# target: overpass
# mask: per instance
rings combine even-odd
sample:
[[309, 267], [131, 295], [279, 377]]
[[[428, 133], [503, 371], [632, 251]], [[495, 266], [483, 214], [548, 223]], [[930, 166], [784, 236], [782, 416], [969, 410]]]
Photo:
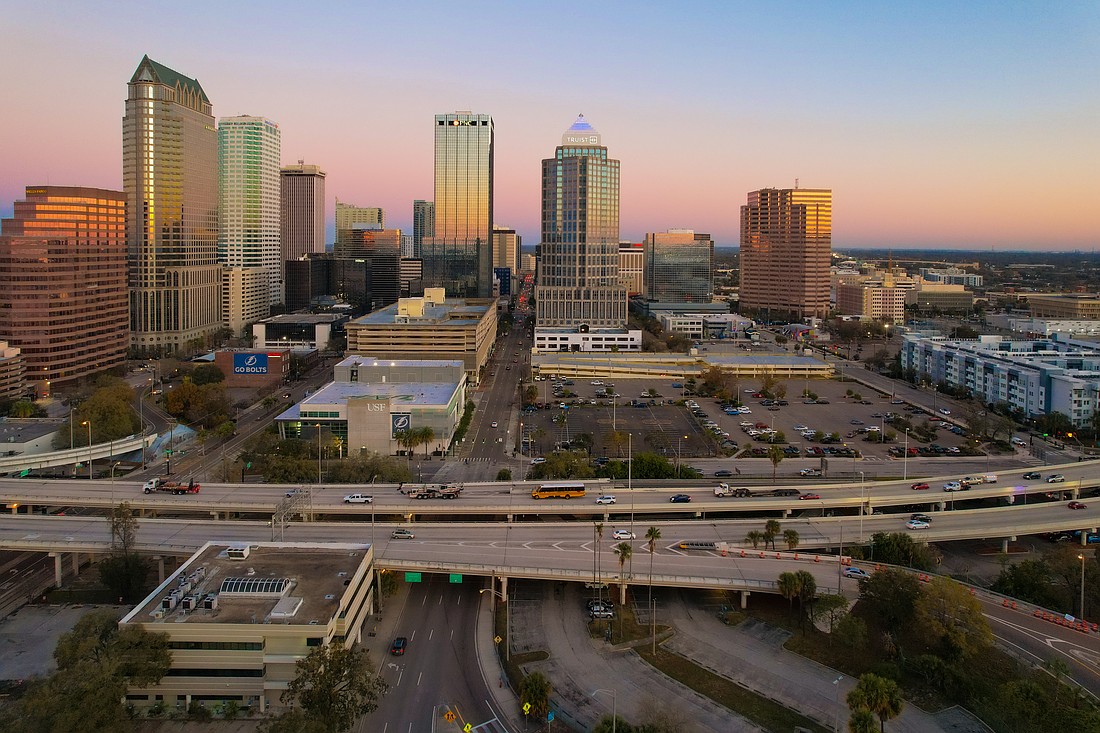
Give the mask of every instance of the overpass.
[[135, 435], [110, 442], [40, 454], [22, 454], [14, 456], [0, 457], [0, 473], [14, 473], [27, 470], [33, 470], [71, 465], [81, 462], [115, 458], [136, 451], [153, 444], [158, 436], [154, 433], [141, 436]]

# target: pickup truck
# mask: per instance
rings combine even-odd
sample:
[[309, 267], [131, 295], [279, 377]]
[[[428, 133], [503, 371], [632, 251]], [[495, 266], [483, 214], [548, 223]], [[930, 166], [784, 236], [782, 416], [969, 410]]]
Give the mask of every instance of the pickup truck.
[[147, 494], [162, 492], [178, 495], [190, 493], [198, 493], [200, 489], [200, 484], [196, 483], [192, 479], [186, 484], [162, 478], [155, 478], [144, 483], [142, 488], [144, 493]]
[[720, 483], [714, 490], [714, 495], [717, 497], [736, 497], [740, 498], [752, 496], [752, 492], [747, 488], [731, 488], [727, 483]]
[[799, 475], [803, 477], [818, 477], [822, 476], [822, 470], [818, 468], [806, 468], [800, 470]]

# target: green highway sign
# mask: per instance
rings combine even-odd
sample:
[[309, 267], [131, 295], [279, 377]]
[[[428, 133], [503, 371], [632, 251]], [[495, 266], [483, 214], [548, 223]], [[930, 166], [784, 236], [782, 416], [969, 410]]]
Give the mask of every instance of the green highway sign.
[[422, 582], [422, 574], [419, 572], [405, 572], [405, 582], [412, 583], [417, 583]]
[[449, 575], [449, 582], [453, 584], [459, 584], [463, 582], [463, 576], [460, 574], [455, 574], [453, 573]]

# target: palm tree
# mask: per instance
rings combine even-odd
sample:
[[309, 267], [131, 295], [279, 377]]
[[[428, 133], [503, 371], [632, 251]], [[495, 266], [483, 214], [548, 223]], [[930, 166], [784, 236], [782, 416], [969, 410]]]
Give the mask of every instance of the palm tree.
[[773, 466], [773, 485], [775, 484], [777, 468], [780, 462], [784, 459], [785, 455], [781, 447], [777, 444], [770, 444], [767, 455]]
[[757, 530], [752, 530], [746, 534], [745, 541], [751, 543], [754, 549], [757, 549], [760, 541], [764, 539], [764, 534]]
[[765, 546], [766, 548], [769, 542], [774, 550], [775, 549], [774, 538], [780, 534], [781, 528], [780, 523], [774, 519], [770, 519], [766, 521], [764, 532]]
[[817, 587], [815, 578], [809, 571], [803, 570], [799, 570], [795, 574], [798, 579], [798, 597], [800, 605], [800, 624], [803, 624], [808, 614], [806, 612], [806, 606], [812, 606], [813, 600], [816, 596]]
[[647, 548], [650, 554], [649, 591], [649, 602], [652, 610], [652, 589], [653, 563], [656, 543], [661, 537], [661, 530], [655, 526], [650, 526], [645, 535], [647, 542]]
[[800, 589], [799, 585], [800, 579], [796, 573], [788, 572], [783, 572], [778, 576], [777, 583], [777, 588], [781, 596], [785, 598], [789, 601], [789, 615], [793, 615], [793, 602], [794, 598], [798, 597]]
[[800, 540], [799, 533], [795, 530], [791, 529], [783, 530], [783, 538], [788, 547], [789, 550], [793, 551], [798, 545]]
[[425, 426], [416, 430], [418, 441], [419, 443], [425, 446], [425, 460], [428, 456], [428, 447], [435, 438], [434, 430], [429, 426]]
[[550, 682], [542, 672], [536, 671], [526, 676], [520, 686], [520, 703], [530, 703], [532, 717], [539, 719], [545, 718], [549, 708], [549, 698], [552, 693], [552, 687]]
[[849, 719], [848, 728], [850, 733], [874, 733], [874, 725], [875, 721], [874, 716], [869, 710], [861, 709], [853, 712]]
[[626, 599], [626, 580], [624, 572], [625, 564], [632, 556], [633, 551], [632, 546], [629, 542], [622, 542], [614, 547], [614, 551], [619, 560], [620, 570], [620, 605], [625, 605]]
[[847, 700], [849, 707], [854, 713], [863, 710], [873, 713], [879, 718], [881, 733], [885, 733], [885, 722], [899, 715], [903, 707], [903, 702], [900, 689], [895, 681], [869, 673], [861, 676], [856, 686], [848, 693]]

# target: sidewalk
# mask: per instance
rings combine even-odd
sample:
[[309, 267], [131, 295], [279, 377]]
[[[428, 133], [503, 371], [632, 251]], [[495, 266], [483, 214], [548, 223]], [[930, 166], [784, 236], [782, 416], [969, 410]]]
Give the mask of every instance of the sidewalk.
[[[666, 648], [787, 707], [809, 716], [830, 729], [837, 720], [840, 728], [847, 729], [848, 709], [844, 698], [855, 685], [856, 680], [781, 647], [787, 633], [762, 623], [747, 621], [736, 627], [727, 627], [711, 613], [688, 608], [678, 596], [668, 607], [669, 620], [677, 632], [666, 644]], [[944, 730], [933, 716], [907, 703], [899, 717], [891, 721], [889, 727], [897, 733], [940, 733]], [[843, 677], [836, 686], [832, 683], [839, 677]]]
[[497, 652], [497, 646], [494, 640], [494, 631], [492, 594], [482, 594], [477, 616], [475, 635], [478, 666], [486, 687], [490, 691], [491, 706], [499, 721], [503, 723], [509, 731], [522, 731], [522, 722], [519, 717], [518, 696], [509, 686], [504, 669]]

